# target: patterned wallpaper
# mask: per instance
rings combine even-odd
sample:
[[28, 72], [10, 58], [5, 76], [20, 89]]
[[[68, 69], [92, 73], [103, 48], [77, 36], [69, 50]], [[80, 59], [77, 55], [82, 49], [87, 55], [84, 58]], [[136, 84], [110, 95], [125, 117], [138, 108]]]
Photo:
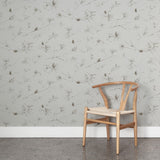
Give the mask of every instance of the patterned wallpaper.
[[[160, 0], [60, 0], [1, 0], [0, 3], [0, 126], [82, 126], [84, 106], [104, 106], [103, 102], [97, 90], [91, 88], [92, 85], [111, 81], [129, 80], [138, 82], [140, 85], [138, 92], [138, 126], [160, 126], [160, 31]], [[119, 105], [120, 96], [113, 88], [107, 93], [114, 104]]]

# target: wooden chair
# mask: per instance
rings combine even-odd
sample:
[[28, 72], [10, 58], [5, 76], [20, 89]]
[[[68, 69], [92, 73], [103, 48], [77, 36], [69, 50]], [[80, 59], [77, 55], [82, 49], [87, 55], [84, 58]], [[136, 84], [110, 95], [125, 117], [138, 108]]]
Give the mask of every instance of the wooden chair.
[[[85, 146], [86, 132], [86, 128], [87, 124], [97, 123], [101, 123], [106, 124], [107, 134], [107, 140], [111, 139], [110, 138], [110, 134], [109, 125], [116, 125], [116, 153], [119, 154], [119, 139], [120, 131], [121, 129], [130, 128], [134, 128], [134, 138], [135, 146], [137, 146], [137, 119], [136, 108], [137, 96], [137, 92], [138, 84], [134, 82], [122, 81], [120, 82], [111, 82], [92, 86], [92, 88], [98, 88], [101, 95], [104, 101], [105, 107], [95, 107], [91, 108], [85, 107], [84, 115], [84, 119], [83, 138], [83, 146]], [[120, 85], [124, 86], [122, 88], [121, 100], [119, 109], [110, 109], [109, 107], [107, 98], [104, 93], [102, 89], [103, 86], [107, 86], [110, 85]], [[133, 122], [126, 124], [120, 124], [120, 117], [121, 115], [125, 115], [127, 114], [133, 114]], [[125, 110], [125, 108], [130, 92], [131, 92], [134, 91], [133, 105], [133, 109], [131, 110]], [[92, 114], [105, 116], [104, 118], [98, 119], [88, 119], [87, 116], [88, 114]], [[116, 119], [116, 123], [111, 122], [109, 121], [109, 117], [115, 117]], [[129, 88], [127, 93], [126, 94], [125, 99], [124, 96], [125, 92], [125, 88], [128, 84], [129, 86]]]

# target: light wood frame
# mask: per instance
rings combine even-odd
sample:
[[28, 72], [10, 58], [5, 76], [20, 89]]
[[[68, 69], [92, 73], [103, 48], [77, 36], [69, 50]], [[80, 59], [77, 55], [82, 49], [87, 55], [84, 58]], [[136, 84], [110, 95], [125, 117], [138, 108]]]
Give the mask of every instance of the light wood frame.
[[[85, 146], [86, 132], [87, 123], [88, 124], [97, 123], [101, 123], [106, 124], [107, 138], [108, 141], [110, 138], [110, 132], [109, 125], [115, 125], [116, 127], [116, 154], [119, 154], [119, 143], [120, 131], [121, 129], [130, 128], [134, 128], [134, 142], [136, 147], [137, 145], [137, 115], [136, 110], [137, 98], [137, 94], [138, 84], [134, 82], [124, 81], [120, 81], [118, 82], [110, 82], [102, 84], [92, 86], [92, 88], [98, 88], [101, 95], [104, 101], [105, 106], [108, 110], [109, 108], [108, 101], [102, 89], [103, 86], [114, 85], [122, 85], [123, 87], [122, 86], [121, 100], [119, 110], [117, 110], [115, 118], [116, 118], [116, 123], [110, 122], [109, 120], [109, 116], [104, 117], [106, 118], [94, 119], [88, 119], [87, 117], [89, 109], [88, 107], [85, 107], [84, 116], [84, 121], [83, 138], [83, 146]], [[124, 111], [130, 92], [131, 92], [134, 91], [133, 106], [133, 111], [134, 109], [133, 116], [133, 122], [126, 124], [120, 124], [120, 121], [121, 111]], [[126, 85], [130, 85], [127, 93], [125, 99], [124, 98], [125, 89]]]

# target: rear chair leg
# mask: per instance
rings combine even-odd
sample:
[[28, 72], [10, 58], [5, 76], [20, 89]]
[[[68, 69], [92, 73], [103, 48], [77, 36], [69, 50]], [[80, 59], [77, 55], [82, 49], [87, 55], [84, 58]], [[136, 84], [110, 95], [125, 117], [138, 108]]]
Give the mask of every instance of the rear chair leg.
[[136, 110], [138, 109], [136, 109], [137, 95], [137, 91], [136, 89], [134, 97], [133, 108], [135, 112], [134, 113], [133, 117], [135, 125], [134, 126], [134, 136], [135, 146], [137, 146], [137, 111]]
[[116, 154], [119, 154], [119, 142], [120, 128], [120, 112], [117, 112], [116, 115]]
[[86, 137], [86, 133], [87, 119], [87, 112], [88, 108], [86, 107], [85, 106], [84, 117], [84, 121], [83, 134], [83, 148], [85, 145]]
[[135, 146], [137, 146], [137, 116], [135, 111], [134, 116], [134, 123], [135, 121], [134, 130], [134, 136]]
[[[106, 124], [107, 134], [107, 140], [110, 140], [110, 131], [109, 124]], [[106, 121], [109, 122], [109, 117], [106, 117]]]

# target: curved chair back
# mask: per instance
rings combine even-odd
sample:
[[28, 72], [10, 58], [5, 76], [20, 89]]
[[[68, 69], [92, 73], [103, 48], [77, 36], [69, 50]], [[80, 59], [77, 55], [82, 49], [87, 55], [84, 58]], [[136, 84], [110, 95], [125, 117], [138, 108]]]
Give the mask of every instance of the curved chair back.
[[[92, 88], [99, 88], [100, 93], [104, 101], [106, 107], [109, 108], [107, 97], [105, 95], [102, 89], [103, 86], [114, 85], [123, 85], [122, 89], [121, 98], [120, 106], [119, 110], [125, 110], [125, 108], [130, 92], [135, 91], [133, 102], [133, 108], [134, 110], [136, 106], [134, 105], [136, 105], [137, 97], [137, 91], [138, 87], [139, 87], [137, 83], [128, 81], [120, 81], [116, 82], [110, 82], [97, 85], [92, 86]], [[126, 85], [129, 85], [129, 88], [127, 93], [125, 97], [124, 98], [125, 89]]]

